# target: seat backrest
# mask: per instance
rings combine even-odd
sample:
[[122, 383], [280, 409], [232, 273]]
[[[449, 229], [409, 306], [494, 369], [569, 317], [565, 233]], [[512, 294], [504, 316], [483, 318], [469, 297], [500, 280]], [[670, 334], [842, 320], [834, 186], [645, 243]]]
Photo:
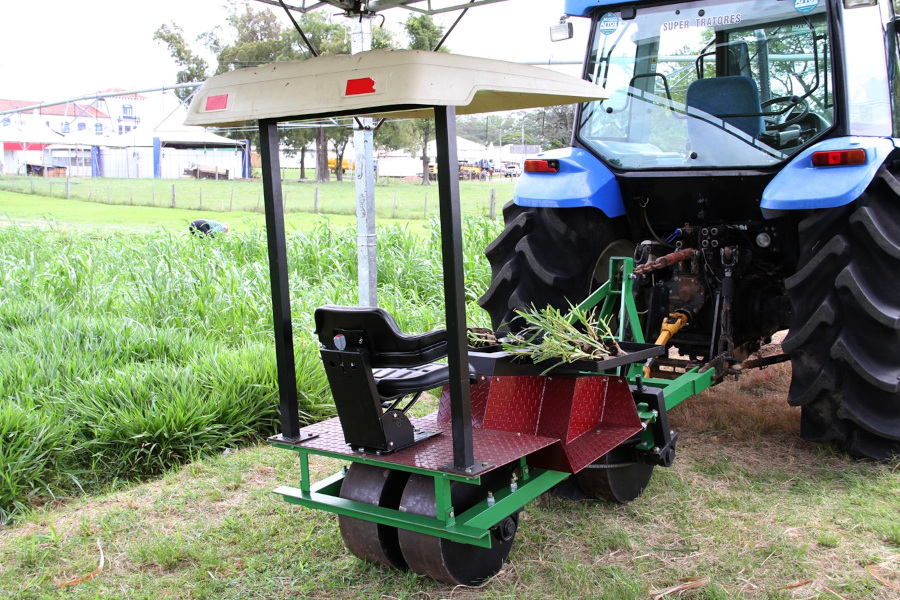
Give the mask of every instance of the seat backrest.
[[412, 367], [435, 361], [447, 355], [446, 330], [439, 330], [417, 335], [408, 335], [400, 331], [393, 318], [388, 312], [381, 308], [327, 305], [316, 309], [315, 314], [316, 332], [322, 345], [326, 348], [334, 350], [343, 350], [335, 344], [335, 336], [343, 334], [347, 351], [364, 349], [368, 351], [372, 367]]
[[[727, 123], [756, 139], [764, 129], [764, 123], [761, 108], [758, 87], [755, 80], [746, 76], [726, 76], [720, 77], [699, 79], [690, 84], [687, 90], [685, 103], [687, 107], [699, 110], [720, 118]], [[752, 115], [750, 116], [727, 116], [729, 115]]]
[[726, 75], [738, 75], [750, 77], [752, 76], [750, 61], [750, 55], [747, 43], [744, 41], [736, 41], [728, 45], [726, 49]]

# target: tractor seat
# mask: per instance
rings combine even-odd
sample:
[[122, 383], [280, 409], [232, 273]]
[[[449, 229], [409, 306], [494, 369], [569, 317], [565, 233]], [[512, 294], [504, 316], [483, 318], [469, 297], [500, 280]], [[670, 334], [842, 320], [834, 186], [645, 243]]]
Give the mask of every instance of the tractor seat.
[[687, 107], [719, 117], [726, 123], [755, 139], [765, 130], [757, 82], [749, 76], [723, 76], [719, 77], [699, 79], [691, 83], [687, 89], [685, 103]]
[[419, 392], [441, 387], [449, 383], [449, 366], [444, 363], [429, 363], [419, 367], [407, 369], [399, 368], [387, 368], [373, 369], [373, 374], [376, 384], [376, 388], [380, 397], [387, 400], [392, 399]]
[[[346, 442], [359, 451], [382, 453], [399, 450], [438, 433], [415, 430], [406, 414], [424, 391], [444, 386], [450, 381], [449, 365], [437, 362], [448, 355], [447, 331], [441, 330], [415, 335], [404, 334], [387, 311], [379, 308], [334, 306], [328, 305], [315, 310], [316, 332], [322, 345], [320, 352]], [[399, 406], [405, 396], [413, 396], [403, 408]]]
[[370, 364], [375, 369], [383, 367], [414, 367], [433, 362], [447, 355], [446, 330], [438, 330], [416, 335], [407, 335], [400, 330], [392, 317], [386, 310], [375, 307], [359, 307], [327, 305], [316, 309], [315, 316], [316, 332], [323, 347], [327, 349], [352, 352], [363, 350], [368, 351]]
[[[442, 387], [450, 382], [449, 366], [445, 363], [430, 363], [419, 367], [409, 369], [389, 368], [373, 369], [373, 373], [376, 383], [376, 388], [380, 396], [385, 399], [393, 399], [407, 395]], [[474, 366], [469, 363], [468, 368], [470, 383], [475, 383], [477, 379]]]
[[[318, 308], [315, 313], [316, 330], [323, 347], [327, 349], [353, 352], [368, 350], [369, 360], [379, 396], [386, 400], [441, 387], [450, 381], [448, 364], [433, 362], [447, 355], [446, 330], [439, 330], [417, 335], [408, 335], [401, 332], [390, 313], [381, 308], [363, 307], [350, 307], [329, 305]], [[474, 380], [474, 368], [469, 365], [470, 380]], [[344, 336], [342, 341], [335, 340], [339, 336]], [[338, 349], [338, 342], [345, 347]]]

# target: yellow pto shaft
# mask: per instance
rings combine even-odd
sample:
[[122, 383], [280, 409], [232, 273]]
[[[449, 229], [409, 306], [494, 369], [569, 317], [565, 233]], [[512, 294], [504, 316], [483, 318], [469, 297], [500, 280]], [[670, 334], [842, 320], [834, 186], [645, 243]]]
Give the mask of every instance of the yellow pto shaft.
[[[665, 346], [671, 339], [688, 321], [688, 316], [683, 313], [670, 313], [664, 320], [662, 324], [660, 333], [655, 343], [657, 345]], [[650, 367], [652, 363], [652, 359], [643, 367], [644, 377], [650, 378]]]

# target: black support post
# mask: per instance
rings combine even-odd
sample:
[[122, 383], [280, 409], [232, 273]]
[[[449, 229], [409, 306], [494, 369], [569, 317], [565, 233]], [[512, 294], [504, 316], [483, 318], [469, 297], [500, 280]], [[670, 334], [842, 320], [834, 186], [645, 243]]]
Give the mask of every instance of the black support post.
[[442, 259], [450, 378], [449, 387], [451, 402], [454, 467], [463, 471], [473, 469], [474, 461], [470, 387], [468, 373], [468, 363], [461, 221], [456, 138], [456, 112], [454, 106], [435, 106], [439, 204], [442, 235]]
[[292, 332], [283, 206], [279, 159], [279, 150], [276, 120], [260, 120], [259, 127], [268, 252], [274, 322], [275, 344], [283, 438], [288, 440], [298, 438], [300, 429]]

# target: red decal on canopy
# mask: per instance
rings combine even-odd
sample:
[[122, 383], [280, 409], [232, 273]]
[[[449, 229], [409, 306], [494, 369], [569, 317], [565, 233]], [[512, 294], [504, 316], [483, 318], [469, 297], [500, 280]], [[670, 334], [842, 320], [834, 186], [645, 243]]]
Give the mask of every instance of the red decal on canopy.
[[209, 96], [206, 100], [205, 111], [210, 111], [223, 110], [227, 107], [228, 93], [223, 95]]
[[345, 93], [346, 96], [348, 96], [375, 93], [375, 82], [372, 78], [368, 78], [352, 79], [347, 81]]

